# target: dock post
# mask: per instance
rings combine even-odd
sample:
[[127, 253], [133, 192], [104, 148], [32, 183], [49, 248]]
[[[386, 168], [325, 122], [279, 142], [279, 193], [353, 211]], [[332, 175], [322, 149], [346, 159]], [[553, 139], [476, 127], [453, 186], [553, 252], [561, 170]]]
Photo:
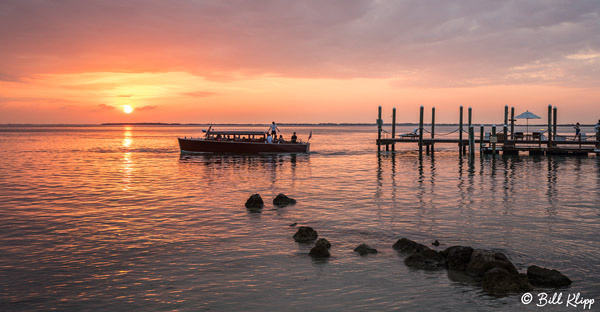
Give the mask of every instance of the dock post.
[[600, 127], [598, 128], [596, 128], [596, 149], [599, 150], [600, 150]]
[[490, 140], [492, 147], [492, 154], [495, 155], [496, 153], [496, 125], [492, 125], [491, 135], [490, 136]]
[[419, 153], [422, 154], [423, 140], [423, 124], [424, 112], [424, 108], [421, 104], [420, 108], [420, 112], [419, 129]]
[[378, 131], [378, 136], [377, 147], [379, 153], [381, 149], [380, 139], [381, 141], [382, 125], [382, 108], [380, 105], [378, 108], [378, 117], [377, 121]]
[[508, 132], [508, 105], [505, 105], [504, 110], [504, 116], [503, 135], [503, 146], [505, 146], [507, 142]]
[[553, 141], [556, 141], [557, 125], [557, 107], [553, 107]]
[[548, 126], [547, 145], [547, 153], [549, 152], [552, 146], [552, 122], [552, 106], [550, 103], [548, 106]]
[[432, 107], [432, 116], [431, 133], [431, 140], [432, 138], [431, 147], [431, 151], [433, 154], [434, 150], [434, 146], [435, 130], [435, 107]]
[[514, 115], [514, 107], [511, 107], [511, 121], [510, 119], [511, 123], [511, 141], [514, 141], [514, 120], [515, 122]]
[[470, 125], [469, 128], [469, 153], [471, 160], [474, 156], [475, 152], [474, 148], [476, 147], [474, 146], [475, 142], [474, 133], [474, 129], [473, 125]]
[[459, 111], [459, 149], [459, 153], [462, 153], [462, 149], [463, 143], [462, 139], [463, 137], [463, 107], [461, 104]]
[[[393, 110], [392, 119], [392, 138], [395, 139], [396, 133], [396, 109], [394, 106]], [[392, 143], [391, 147], [392, 151], [395, 151], [395, 143]]]
[[484, 125], [480, 125], [480, 154], [483, 155], [484, 141]]

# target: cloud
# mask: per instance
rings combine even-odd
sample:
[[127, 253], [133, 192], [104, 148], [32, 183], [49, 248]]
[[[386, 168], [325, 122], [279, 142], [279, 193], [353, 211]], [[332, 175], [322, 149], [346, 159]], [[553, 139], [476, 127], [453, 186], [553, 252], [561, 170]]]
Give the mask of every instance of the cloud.
[[143, 106], [135, 109], [138, 111], [143, 111], [154, 110], [158, 108], [158, 106], [152, 105], [145, 105], [147, 106]]
[[97, 108], [97, 110], [102, 110], [106, 111], [108, 110], [112, 110], [116, 109], [116, 107], [105, 104], [100, 104], [96, 106]]
[[[571, 63], [581, 59], [581, 49], [600, 50], [600, 3], [593, 1], [513, 1], [479, 0], [457, 2], [428, 0], [382, 1], [373, 0], [297, 1], [188, 1], [174, 3], [155, 0], [126, 2], [101, 0], [91, 2], [74, 0], [54, 1], [21, 0], [0, 2], [0, 66], [8, 77], [20, 77], [36, 73], [123, 72], [156, 72], [185, 71], [213, 79], [240, 79], [259, 76], [345, 79], [362, 78], [396, 78], [399, 82], [419, 80], [418, 85], [432, 87], [489, 83], [545, 83], [597, 85], [600, 81], [598, 62], [586, 67]], [[519, 79], [510, 78], [523, 73], [514, 69], [540, 60], [551, 68], [560, 68], [562, 75], [521, 75]]]
[[194, 97], [208, 97], [216, 95], [218, 93], [206, 91], [196, 91], [194, 92], [187, 92], [182, 94], [184, 95]]

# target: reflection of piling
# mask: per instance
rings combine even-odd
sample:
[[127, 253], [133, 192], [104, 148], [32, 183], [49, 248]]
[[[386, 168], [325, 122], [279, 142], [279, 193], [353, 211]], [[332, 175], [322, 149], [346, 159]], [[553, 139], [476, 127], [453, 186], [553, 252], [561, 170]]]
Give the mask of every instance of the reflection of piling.
[[[396, 136], [396, 109], [394, 106], [393, 110], [392, 119], [392, 138], [395, 138]], [[391, 147], [392, 151], [395, 151], [395, 144], [392, 144]]]

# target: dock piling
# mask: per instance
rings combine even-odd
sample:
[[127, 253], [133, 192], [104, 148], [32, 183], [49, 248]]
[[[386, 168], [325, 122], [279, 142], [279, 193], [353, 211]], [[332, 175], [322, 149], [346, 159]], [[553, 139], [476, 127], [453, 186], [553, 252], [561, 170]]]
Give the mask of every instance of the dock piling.
[[382, 108], [380, 105], [378, 108], [378, 117], [377, 121], [378, 131], [378, 135], [377, 148], [379, 153], [381, 149], [381, 142], [380, 144], [382, 129], [382, 123], [383, 125], [382, 116]]
[[474, 132], [474, 128], [471, 124], [469, 127], [469, 153], [471, 160], [474, 156], [475, 152], [474, 150], [475, 148], [474, 144], [475, 144]]
[[551, 149], [552, 145], [552, 136], [553, 138], [552, 131], [552, 106], [550, 103], [548, 106], [548, 128], [547, 133], [548, 131], [547, 138], [547, 147], [548, 151]]
[[484, 143], [484, 125], [480, 125], [480, 155], [483, 155]]
[[[396, 109], [394, 106], [393, 110], [392, 119], [392, 138], [395, 138], [396, 136]], [[391, 147], [392, 151], [395, 151], [395, 144], [392, 144]]]
[[557, 107], [553, 107], [553, 133], [552, 131], [553, 136], [553, 140], [556, 141], [557, 125]]
[[504, 115], [503, 134], [503, 143], [505, 146], [507, 142], [508, 132], [508, 105], [505, 105], [504, 110]]
[[419, 153], [422, 154], [423, 142], [423, 128], [424, 112], [424, 108], [421, 104], [420, 109], [419, 130]]
[[463, 149], [462, 146], [463, 148], [463, 106], [461, 105], [459, 109], [459, 149], [459, 153], [462, 153]]
[[515, 122], [514, 115], [514, 107], [511, 107], [511, 117], [510, 122], [511, 120], [511, 141], [514, 141], [514, 120]]
[[433, 154], [434, 149], [434, 145], [435, 131], [435, 107], [432, 107], [432, 116], [431, 133], [431, 137], [432, 141], [431, 146], [431, 151]]
[[492, 125], [491, 135], [490, 136], [490, 140], [492, 147], [492, 152], [494, 156], [496, 153], [496, 143], [497, 139], [496, 134], [496, 125]]

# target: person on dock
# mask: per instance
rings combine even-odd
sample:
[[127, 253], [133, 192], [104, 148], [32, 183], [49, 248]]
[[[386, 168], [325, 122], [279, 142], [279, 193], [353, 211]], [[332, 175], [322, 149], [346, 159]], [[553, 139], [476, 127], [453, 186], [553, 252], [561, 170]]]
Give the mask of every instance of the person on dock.
[[580, 141], [581, 139], [581, 134], [580, 125], [578, 121], [574, 127], [575, 131], [575, 140], [579, 139]]
[[291, 137], [291, 143], [297, 143], [297, 139], [296, 132], [293, 132], [293, 135]]
[[270, 126], [272, 136], [275, 138], [276, 138], [277, 131], [279, 130], [274, 121], [273, 120], [271, 127]]
[[597, 124], [595, 126], [595, 131], [597, 134], [599, 130], [600, 132], [600, 120], [598, 120]]

